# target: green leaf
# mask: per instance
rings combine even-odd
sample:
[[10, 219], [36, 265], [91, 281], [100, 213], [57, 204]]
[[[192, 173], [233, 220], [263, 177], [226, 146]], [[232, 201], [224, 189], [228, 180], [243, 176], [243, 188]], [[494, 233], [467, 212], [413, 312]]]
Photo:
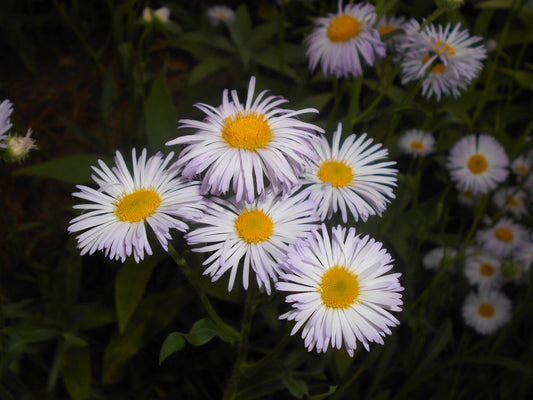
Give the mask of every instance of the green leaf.
[[224, 58], [214, 55], [209, 57], [197, 64], [191, 72], [189, 79], [189, 83], [192, 84], [196, 83], [200, 81], [206, 77], [225, 67], [229, 66], [232, 62], [231, 58]]
[[141, 350], [144, 345], [155, 335], [168, 326], [174, 317], [180, 310], [187, 298], [187, 294], [182, 287], [172, 292], [148, 296], [141, 301], [137, 308], [128, 325], [121, 335], [117, 332], [113, 334], [105, 350], [102, 378], [102, 382], [105, 384], [113, 383], [116, 379], [117, 375], [126, 362]]
[[496, 9], [509, 8], [512, 6], [513, 0], [489, 0], [477, 4], [474, 6], [475, 8], [490, 9]]
[[64, 357], [62, 367], [61, 369], [62, 379], [69, 394], [73, 400], [82, 400], [89, 399], [91, 395], [91, 382], [92, 378], [91, 373], [90, 356], [90, 352], [88, 348], [73, 348], [68, 350]]
[[163, 343], [160, 353], [159, 361], [159, 365], [161, 365], [165, 359], [174, 353], [180, 350], [185, 346], [186, 342], [184, 337], [182, 333], [178, 332], [174, 332], [169, 334]]
[[115, 284], [115, 301], [118, 323], [120, 332], [123, 333], [132, 315], [140, 301], [144, 292], [148, 280], [156, 262], [155, 258], [151, 257], [138, 264], [130, 259], [125, 264], [117, 273]]
[[229, 27], [230, 35], [238, 51], [244, 66], [246, 68], [251, 57], [251, 50], [248, 44], [249, 39], [251, 35], [252, 25], [250, 17], [245, 4], [243, 2], [236, 11], [236, 18], [233, 24]]
[[506, 68], [499, 68], [499, 72], [500, 71], [509, 76], [515, 79], [518, 84], [522, 87], [526, 89], [533, 90], [533, 73], [526, 71], [514, 70]]
[[519, 361], [511, 358], [494, 355], [476, 355], [464, 357], [459, 360], [460, 363], [468, 363], [484, 365], [491, 365], [500, 366], [509, 370], [509, 371], [526, 375], [533, 375], [533, 368], [525, 365]]
[[164, 72], [160, 71], [157, 75], [152, 85], [150, 93], [144, 105], [144, 109], [145, 125], [148, 145], [154, 151], [159, 149], [163, 146], [165, 142], [176, 136], [177, 117], [175, 107], [169, 90], [166, 84]]
[[302, 380], [295, 379], [288, 371], [287, 373], [282, 375], [282, 380], [286, 387], [292, 395], [299, 399], [303, 398], [305, 394], [307, 394], [309, 390], [307, 384]]
[[79, 329], [86, 330], [93, 329], [112, 323], [116, 320], [114, 312], [107, 308], [102, 305], [94, 303], [88, 303], [86, 304], [81, 304], [77, 306], [77, 312], [79, 316], [78, 325]]
[[88, 344], [84, 339], [70, 333], [62, 333], [62, 336], [70, 347], [80, 347], [80, 348], [89, 346], [88, 345]]
[[109, 165], [110, 159], [106, 157], [97, 156], [97, 155], [80, 154], [71, 156], [60, 157], [46, 162], [36, 164], [14, 171], [13, 175], [22, 175], [33, 176], [56, 179], [65, 182], [74, 184], [87, 183], [91, 182], [91, 174], [93, 169], [89, 168], [93, 165], [97, 165], [97, 161], [100, 159]]
[[187, 336], [187, 340], [194, 346], [200, 346], [210, 341], [214, 337], [218, 335], [218, 328], [216, 324], [209, 318], [205, 318], [198, 321], [194, 324]]

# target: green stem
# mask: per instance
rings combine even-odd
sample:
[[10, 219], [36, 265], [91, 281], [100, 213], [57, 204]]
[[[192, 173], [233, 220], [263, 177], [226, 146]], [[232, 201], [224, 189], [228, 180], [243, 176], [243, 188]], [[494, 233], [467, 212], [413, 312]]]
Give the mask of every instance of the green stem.
[[352, 132], [356, 117], [360, 110], [360, 97], [362, 86], [362, 76], [358, 77], [350, 80], [349, 91], [349, 104], [348, 113], [346, 117], [344, 126], [346, 131]]
[[326, 127], [328, 131], [331, 130], [332, 126], [332, 122], [337, 112], [341, 99], [343, 90], [339, 87], [339, 83], [337, 79], [333, 77], [333, 86], [334, 104], [328, 118], [327, 127]]
[[421, 25], [419, 31], [421, 32], [427, 25], [431, 23], [447, 11], [446, 10], [445, 8], [439, 8], [433, 12]]
[[241, 336], [237, 355], [233, 368], [231, 376], [229, 379], [226, 389], [224, 393], [223, 400], [235, 400], [237, 395], [238, 386], [242, 376], [242, 367], [245, 365], [248, 352], [249, 337], [253, 315], [254, 305], [254, 287], [252, 286], [247, 291], [240, 335]]
[[359, 367], [353, 375], [346, 381], [341, 384], [335, 392], [329, 399], [330, 400], [336, 400], [341, 398], [342, 396], [349, 388], [353, 383], [360, 375], [364, 370], [364, 368], [363, 367]]
[[[7, 360], [5, 348], [5, 336], [2, 334], [0, 334], [0, 381], [2, 380], [3, 372], [5, 369], [7, 364]], [[3, 304], [2, 295], [0, 292], [0, 332], [4, 331], [5, 325], [5, 320], [3, 310]]]

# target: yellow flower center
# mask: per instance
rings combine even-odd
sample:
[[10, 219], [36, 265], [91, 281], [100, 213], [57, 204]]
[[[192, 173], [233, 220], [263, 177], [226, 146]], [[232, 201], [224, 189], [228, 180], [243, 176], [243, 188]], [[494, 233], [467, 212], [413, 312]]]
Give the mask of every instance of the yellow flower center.
[[462, 193], [463, 198], [467, 199], [469, 200], [473, 198], [473, 193], [470, 191], [466, 191]]
[[448, 44], [446, 43], [442, 43], [441, 41], [437, 41], [436, 43], [435, 50], [439, 55], [453, 56], [456, 54], [456, 49]]
[[118, 219], [125, 222], [135, 223], [145, 219], [154, 213], [161, 203], [161, 199], [157, 192], [153, 189], [146, 189], [142, 188], [136, 190], [132, 193], [121, 195], [119, 199], [114, 202], [115, 207], [114, 212]]
[[488, 168], [488, 162], [485, 156], [481, 154], [475, 154], [471, 155], [467, 162], [467, 166], [471, 173], [476, 174], [481, 174], [485, 172]]
[[504, 227], [502, 227], [495, 230], [494, 234], [498, 240], [505, 242], [510, 242], [512, 241], [514, 236], [512, 231], [508, 228]]
[[342, 15], [332, 20], [328, 28], [327, 34], [331, 42], [342, 42], [347, 41], [357, 36], [361, 30], [361, 25], [359, 21], [355, 18], [349, 15]]
[[274, 225], [270, 217], [261, 210], [256, 209], [252, 210], [246, 210], [248, 209], [242, 211], [240, 215], [235, 220], [235, 225], [237, 232], [241, 239], [248, 243], [258, 243], [266, 241], [271, 236]]
[[387, 25], [387, 24], [385, 25], [381, 25], [383, 26], [379, 27], [379, 31], [381, 35], [385, 35], [395, 30], [395, 28], [391, 25]]
[[351, 168], [343, 162], [333, 161], [326, 161], [322, 163], [318, 172], [318, 176], [323, 183], [329, 182], [335, 187], [343, 187], [347, 186], [352, 182], [353, 178], [353, 172]]
[[495, 313], [495, 308], [492, 304], [488, 303], [481, 303], [478, 308], [478, 313], [483, 317], [487, 318], [491, 318]]
[[333, 308], [349, 308], [357, 299], [360, 293], [358, 276], [343, 266], [335, 265], [327, 270], [323, 276], [318, 291], [320, 292], [323, 303], [328, 307]]
[[422, 141], [416, 140], [414, 140], [410, 142], [409, 146], [411, 150], [415, 151], [415, 152], [424, 150], [425, 147]]
[[494, 268], [491, 264], [487, 263], [484, 263], [479, 266], [479, 271], [481, 275], [485, 277], [489, 277], [493, 275], [494, 273]]
[[[442, 63], [438, 62], [436, 62], [432, 68], [431, 72], [432, 71], [434, 73], [439, 74], [445, 71], [446, 70], [446, 66]], [[422, 63], [425, 64], [430, 58], [429, 54], [426, 54], [423, 58]]]
[[515, 208], [519, 207], [521, 203], [520, 202], [516, 197], [512, 197], [508, 200], [507, 205], [510, 208]]
[[529, 171], [529, 167], [526, 165], [520, 164], [522, 165], [518, 165], [516, 168], [517, 173], [521, 175], [521, 176], [525, 176], [528, 175]]
[[238, 113], [236, 117], [231, 116], [226, 118], [224, 127], [222, 129], [222, 136], [227, 143], [232, 147], [251, 151], [255, 151], [256, 149], [265, 147], [270, 141], [272, 137], [272, 133], [268, 121], [263, 114], [258, 114], [254, 111], [246, 111]]

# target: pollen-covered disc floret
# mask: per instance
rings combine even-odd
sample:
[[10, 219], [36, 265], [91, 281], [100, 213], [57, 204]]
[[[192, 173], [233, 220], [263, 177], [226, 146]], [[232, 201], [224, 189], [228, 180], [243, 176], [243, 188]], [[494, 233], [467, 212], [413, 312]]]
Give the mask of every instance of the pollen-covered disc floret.
[[528, 199], [527, 194], [524, 190], [511, 186], [509, 187], [503, 187], [495, 191], [492, 199], [495, 205], [502, 211], [510, 213], [516, 218], [520, 218], [528, 213]]
[[425, 156], [429, 154], [434, 151], [435, 140], [432, 134], [419, 129], [414, 128], [406, 131], [404, 133], [398, 140], [398, 146], [401, 151], [407, 154], [414, 156]]
[[373, 27], [377, 16], [373, 5], [365, 2], [342, 6], [342, 0], [339, 1], [337, 14], [330, 13], [327, 17], [316, 18], [313, 32], [303, 41], [307, 48], [306, 54], [309, 60], [309, 67], [313, 72], [320, 63], [322, 71], [325, 76], [333, 75], [337, 77], [359, 76], [363, 74], [361, 58], [371, 67], [376, 59], [386, 55], [385, 45], [381, 40], [378, 30]]
[[250, 269], [254, 273], [258, 286], [266, 289], [267, 293], [271, 293], [271, 280], [276, 281], [279, 273], [279, 264], [283, 259], [288, 246], [298, 239], [303, 237], [309, 232], [317, 229], [319, 219], [315, 212], [315, 205], [301, 194], [286, 196], [267, 190], [252, 203], [242, 200], [238, 202], [233, 198], [228, 200], [214, 197], [208, 201], [204, 217], [199, 221], [199, 227], [188, 233], [186, 237], [188, 245], [201, 245], [192, 250], [196, 252], [205, 252], [212, 253], [203, 264], [208, 266], [203, 274], [209, 274], [214, 282], [230, 270], [228, 290], [232, 290], [238, 270], [242, 270], [243, 287], [247, 289], [249, 285]]
[[495, 290], [487, 289], [480, 289], [477, 293], [473, 291], [469, 293], [462, 308], [462, 314], [466, 325], [473, 327], [479, 333], [485, 335], [490, 335], [506, 324], [511, 319], [511, 311], [512, 305], [510, 300], [501, 293]]
[[310, 234], [290, 247], [282, 265], [284, 273], [280, 274], [280, 281], [276, 283], [276, 289], [287, 293], [286, 302], [292, 305], [292, 309], [279, 318], [296, 321], [291, 336], [302, 328], [302, 338], [310, 352], [316, 347], [318, 352], [324, 352], [330, 347], [340, 349], [343, 344], [349, 355], [353, 356], [358, 340], [369, 351], [369, 342], [384, 343], [383, 337], [392, 333], [390, 327], [398, 326], [399, 322], [390, 312], [400, 312], [402, 303], [400, 292], [404, 289], [399, 282], [400, 273], [385, 274], [392, 269], [392, 259], [380, 243], [367, 236], [361, 237], [357, 235], [354, 228], [347, 229], [339, 225], [332, 229], [332, 238], [323, 224], [321, 229]]
[[146, 223], [151, 228], [162, 247], [168, 251], [167, 241], [171, 239], [169, 231], [172, 227], [185, 232], [189, 227], [182, 219], [193, 221], [200, 218], [204, 207], [203, 198], [199, 193], [199, 182], [188, 182], [178, 176], [179, 170], [175, 165], [168, 166], [175, 153], [171, 152], [165, 159], [160, 152], [147, 159], [147, 149], [142, 150], [141, 156], [137, 158], [135, 149], [132, 150], [133, 176], [130, 172], [120, 152], [116, 151], [115, 164], [111, 169], [101, 160], [98, 161], [99, 167], [92, 167], [95, 173], [91, 178], [99, 185], [98, 190], [81, 184], [76, 187], [80, 190], [72, 195], [90, 202], [73, 206], [86, 212], [70, 221], [68, 229], [70, 233], [85, 231], [76, 237], [82, 255], [92, 254], [97, 250], [104, 251], [109, 258], [124, 261], [132, 254], [137, 262], [144, 258], [144, 253], [151, 255], [152, 251], [147, 238]]
[[493, 226], [485, 230], [481, 230], [476, 233], [476, 240], [486, 252], [490, 252], [500, 257], [507, 257], [517, 250], [523, 245], [529, 241], [529, 232], [524, 226], [507, 217], [503, 217]]
[[447, 166], [450, 172], [452, 179], [460, 191], [470, 191], [473, 195], [480, 194], [485, 194], [495, 189], [497, 185], [505, 180], [509, 173], [508, 168], [509, 164], [509, 160], [504, 148], [496, 139], [489, 135], [485, 134], [470, 134], [460, 139], [450, 150]]
[[194, 128], [196, 133], [179, 137], [166, 143], [168, 145], [185, 145], [177, 164], [183, 167], [182, 175], [190, 179], [202, 173], [201, 189], [203, 194], [210, 193], [216, 195], [225, 194], [232, 188], [238, 202], [243, 198], [252, 203], [256, 196], [262, 193], [269, 182], [276, 191], [289, 192], [299, 184], [298, 179], [309, 159], [315, 156], [309, 142], [316, 132], [323, 132], [320, 127], [301, 121], [297, 117], [302, 114], [318, 112], [310, 108], [294, 111], [278, 107], [287, 100], [277, 96], [264, 97], [268, 91], [261, 91], [254, 100], [255, 77], [251, 77], [246, 102], [241, 104], [236, 91], [231, 91], [231, 101], [226, 89], [223, 94], [223, 104], [217, 108], [203, 103], [195, 105], [208, 115], [203, 121], [185, 119], [180, 121], [182, 128]]
[[13, 111], [13, 106], [10, 100], [6, 99], [0, 103], [0, 148], [4, 148], [8, 146], [4, 141], [8, 136], [4, 134], [11, 129], [12, 125], [10, 118]]
[[461, 24], [457, 23], [453, 28], [449, 23], [444, 27], [440, 25], [436, 26], [430, 23], [420, 31], [420, 23], [414, 19], [410, 19], [403, 27], [405, 33], [401, 38], [396, 47], [397, 52], [402, 56], [401, 66], [402, 72], [402, 84], [413, 81], [422, 81], [422, 95], [428, 98], [434, 95], [438, 102], [444, 96], [460, 97], [460, 91], [468, 87], [474, 78], [478, 76], [483, 67], [482, 61], [487, 57], [485, 46], [481, 44], [474, 45], [481, 42], [483, 38], [478, 36], [471, 36], [467, 30], [461, 30]]
[[366, 133], [358, 137], [354, 133], [347, 137], [341, 145], [342, 127], [340, 123], [334, 134], [331, 146], [326, 138], [322, 135], [313, 140], [312, 145], [318, 157], [310, 163], [310, 167], [302, 176], [302, 183], [304, 187], [304, 192], [309, 194], [310, 199], [318, 205], [318, 212], [322, 220], [331, 218], [333, 214], [340, 210], [343, 221], [347, 223], [348, 209], [356, 221], [360, 219], [366, 221], [369, 215], [381, 215], [390, 201], [394, 197], [393, 188], [396, 184], [397, 169], [393, 168], [394, 161], [378, 161], [388, 158], [388, 149], [382, 149], [381, 143], [373, 144], [373, 139], [367, 138]]

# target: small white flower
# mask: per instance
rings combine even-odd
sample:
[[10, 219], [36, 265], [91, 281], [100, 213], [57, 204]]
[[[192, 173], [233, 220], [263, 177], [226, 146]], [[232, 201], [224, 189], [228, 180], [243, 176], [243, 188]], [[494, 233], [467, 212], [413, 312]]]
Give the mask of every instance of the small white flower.
[[232, 24], [235, 20], [236, 16], [234, 11], [230, 7], [223, 5], [214, 5], [216, 6], [209, 7], [206, 12], [207, 17], [209, 21], [212, 26], [217, 26], [221, 24], [224, 24], [228, 26]]
[[203, 174], [201, 192], [217, 195], [226, 194], [231, 185], [238, 201], [243, 198], [252, 203], [256, 196], [263, 192], [265, 186], [265, 177], [275, 191], [282, 190], [287, 194], [299, 184], [299, 177], [309, 160], [316, 156], [309, 142], [316, 132], [324, 132], [317, 126], [295, 118], [301, 114], [319, 112], [311, 108], [295, 111], [277, 107], [288, 100], [277, 96], [269, 96], [264, 98], [267, 91], [261, 91], [254, 100], [255, 77], [251, 77], [246, 102], [241, 105], [236, 91], [232, 91], [230, 101], [227, 90], [223, 91], [223, 104], [217, 108], [201, 103], [195, 106], [207, 114], [205, 121], [180, 120], [181, 127], [197, 129], [194, 134], [181, 136], [166, 143], [166, 145], [186, 144], [177, 163], [184, 168], [182, 173], [188, 180], [199, 174]]
[[426, 132], [420, 129], [411, 129], [406, 131], [398, 140], [398, 146], [404, 153], [409, 154], [413, 156], [425, 156], [433, 152], [434, 148], [435, 140], [431, 133]]
[[490, 252], [502, 258], [508, 256], [523, 245], [529, 240], [529, 232], [525, 227], [511, 219], [506, 217], [501, 217], [493, 227], [485, 230], [481, 230], [476, 233], [476, 240], [486, 252]]
[[75, 205], [75, 209], [85, 210], [86, 212], [71, 220], [68, 229], [70, 233], [85, 231], [76, 237], [81, 254], [92, 254], [97, 250], [104, 251], [109, 258], [123, 261], [133, 254], [136, 262], [142, 261], [145, 252], [151, 256], [152, 251], [147, 238], [146, 223], [150, 226], [162, 247], [168, 251], [167, 241], [171, 239], [169, 231], [172, 227], [183, 232], [189, 227], [181, 218], [191, 221], [198, 220], [202, 215], [203, 199], [199, 192], [199, 182], [187, 182], [177, 175], [179, 171], [174, 164], [166, 169], [175, 153], [171, 152], [164, 160], [160, 152], [148, 159], [145, 148], [138, 159], [134, 148], [132, 152], [133, 172], [132, 176], [120, 152], [116, 151], [115, 166], [110, 169], [103, 161], [99, 160], [99, 168], [92, 167], [97, 176], [91, 177], [99, 186], [98, 190], [82, 185], [75, 186], [81, 191], [72, 194], [90, 203]]
[[533, 262], [533, 242], [530, 240], [523, 244], [514, 252], [512, 256], [513, 260], [517, 262], [521, 265], [523, 273], [522, 275], [527, 274]]
[[143, 9], [142, 18], [144, 22], [149, 23], [155, 19], [164, 24], [168, 22], [170, 17], [171, 12], [169, 8], [164, 5], [155, 11], [147, 7]]
[[443, 28], [440, 24], [437, 28], [432, 24], [428, 24], [420, 32], [420, 23], [414, 19], [410, 19], [404, 26], [405, 33], [397, 44], [397, 50], [403, 57], [401, 64], [402, 72], [402, 84], [414, 81], [422, 81], [422, 95], [428, 98], [434, 95], [438, 102], [444, 96], [452, 95], [456, 97], [460, 97], [460, 91], [466, 88], [479, 74], [483, 67], [482, 60], [486, 59], [486, 48], [481, 44], [474, 47], [473, 45], [483, 40], [478, 36], [470, 36], [467, 30], [461, 30], [461, 24], [457, 23], [452, 29], [449, 23]]
[[481, 289], [478, 293], [474, 292], [469, 293], [462, 308], [462, 314], [466, 325], [473, 327], [479, 333], [485, 335], [490, 335], [506, 324], [511, 318], [511, 310], [512, 306], [511, 301], [500, 292], [492, 290], [485, 290]]
[[458, 194], [457, 201], [461, 204], [468, 207], [473, 207], [474, 203], [475, 197], [472, 192], [467, 190], [468, 191], [462, 191]]
[[32, 149], [38, 149], [38, 147], [35, 143], [35, 140], [31, 136], [32, 130], [29, 128], [25, 136], [9, 136], [6, 140], [6, 158], [10, 161], [22, 161], [28, 154]]
[[509, 164], [509, 160], [502, 145], [494, 137], [484, 134], [470, 134], [460, 139], [450, 150], [447, 166], [450, 172], [452, 180], [456, 182], [458, 189], [462, 191], [469, 191], [473, 194], [485, 194], [496, 188], [497, 185], [505, 180], [509, 172], [507, 168]]
[[319, 219], [315, 212], [315, 205], [303, 197], [302, 193], [291, 196], [282, 196], [267, 190], [251, 204], [243, 200], [212, 198], [208, 201], [204, 217], [198, 221], [200, 226], [188, 233], [185, 237], [189, 245], [204, 245], [192, 249], [196, 252], [213, 252], [203, 264], [208, 266], [204, 273], [211, 275], [213, 282], [230, 270], [228, 290], [232, 290], [237, 272], [242, 269], [243, 286], [246, 290], [249, 284], [250, 268], [254, 272], [259, 288], [264, 287], [269, 295], [271, 291], [271, 280], [276, 281], [288, 246], [311, 231], [317, 229]]
[[517, 189], [516, 187], [503, 187], [494, 192], [493, 199], [494, 204], [502, 210], [507, 211], [513, 214], [515, 218], [520, 218], [528, 213], [528, 208], [526, 203], [527, 199], [527, 196], [525, 191]]
[[353, 356], [358, 341], [369, 351], [369, 342], [384, 343], [383, 337], [392, 333], [390, 327], [398, 326], [399, 322], [390, 311], [400, 312], [402, 303], [400, 292], [404, 289], [399, 282], [400, 273], [385, 274], [392, 269], [392, 259], [380, 242], [365, 236], [356, 235], [354, 227], [348, 230], [340, 225], [332, 229], [331, 240], [326, 227], [322, 224], [322, 229], [309, 234], [306, 240], [296, 242], [288, 251], [283, 267], [285, 273], [280, 274], [280, 282], [276, 282], [276, 289], [288, 293], [285, 300], [292, 305], [292, 309], [279, 318], [293, 320], [297, 323], [292, 330], [291, 335], [302, 329], [302, 338], [309, 351], [325, 352], [330, 347], [340, 349], [343, 344], [349, 355]]
[[511, 169], [516, 175], [520, 179], [527, 177], [530, 173], [533, 163], [533, 159], [528, 155], [521, 155], [514, 159], [511, 165]]
[[443, 265], [447, 264], [457, 256], [457, 250], [447, 247], [441, 247], [443, 246], [434, 248], [426, 253], [422, 259], [422, 263], [424, 267], [428, 270], [436, 270]]
[[365, 2], [342, 6], [342, 0], [339, 0], [337, 14], [330, 13], [327, 17], [316, 18], [313, 32], [303, 41], [307, 48], [306, 54], [309, 59], [309, 66], [312, 72], [320, 64], [324, 76], [334, 75], [338, 78], [351, 76], [359, 76], [363, 73], [362, 69], [361, 56], [369, 67], [373, 65], [376, 58], [384, 57], [386, 53], [385, 45], [381, 40], [379, 32], [373, 26], [377, 17], [374, 6]]
[[382, 16], [375, 25], [376, 28], [379, 32], [383, 41], [384, 36], [396, 31], [399, 31], [392, 36], [385, 39], [384, 40], [390, 50], [394, 50], [395, 45], [401, 40], [400, 37], [403, 33], [403, 26], [406, 22], [406, 18], [403, 16], [397, 16], [391, 15], [389, 16]]
[[465, 276], [471, 285], [479, 285], [479, 288], [498, 288], [503, 282], [502, 269], [502, 265], [499, 259], [489, 253], [478, 253], [480, 254], [469, 255], [465, 258], [464, 269]]

